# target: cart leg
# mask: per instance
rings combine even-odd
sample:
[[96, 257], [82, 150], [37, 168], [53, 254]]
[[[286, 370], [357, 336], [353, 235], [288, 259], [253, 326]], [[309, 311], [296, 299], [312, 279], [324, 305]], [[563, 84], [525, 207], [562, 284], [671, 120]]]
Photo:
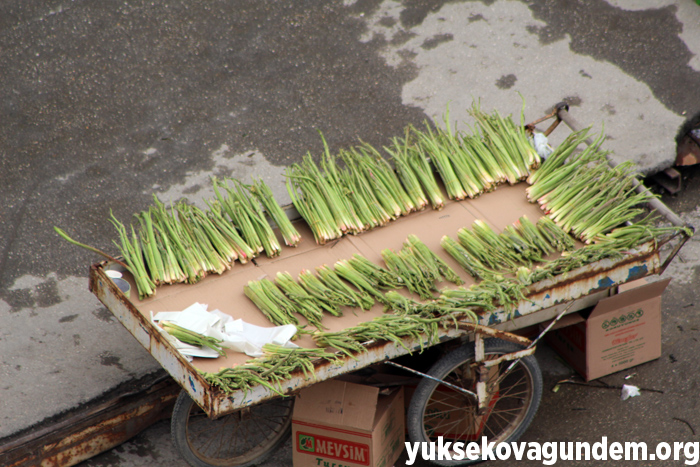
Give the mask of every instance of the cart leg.
[[294, 398], [279, 398], [257, 405], [245, 408], [231, 414], [212, 420], [198, 407], [183, 389], [174, 405], [171, 423], [171, 436], [174, 444], [184, 459], [193, 467], [243, 467], [257, 465], [265, 460], [289, 438], [291, 431], [291, 421]]
[[[478, 401], [472, 396], [454, 390], [433, 380], [424, 378], [416, 389], [410, 403], [406, 420], [409, 438], [414, 442], [433, 442], [442, 436], [444, 442], [461, 442], [466, 445], [475, 441], [480, 447], [483, 435], [491, 442], [509, 442], [517, 440], [525, 431], [534, 417], [539, 405], [542, 393], [542, 377], [535, 356], [521, 358], [506, 376], [499, 382], [499, 374], [512, 363], [505, 361], [493, 367], [484, 375], [484, 368], [476, 362], [476, 350], [474, 344], [467, 344], [449, 353], [435, 364], [427, 374], [475, 392], [480, 379], [485, 382], [486, 399], [482, 404], [486, 406], [480, 410]], [[485, 360], [495, 359], [502, 355], [523, 349], [517, 345], [497, 339], [485, 339], [483, 351]], [[475, 459], [434, 461], [439, 465], [466, 465], [481, 461]]]

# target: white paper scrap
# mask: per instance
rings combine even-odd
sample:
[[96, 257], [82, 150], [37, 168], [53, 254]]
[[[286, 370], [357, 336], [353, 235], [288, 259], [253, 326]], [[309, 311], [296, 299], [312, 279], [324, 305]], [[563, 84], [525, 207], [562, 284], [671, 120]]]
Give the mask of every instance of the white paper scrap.
[[238, 319], [226, 323], [224, 327], [224, 333], [227, 337], [223, 346], [242, 352], [252, 357], [263, 356], [262, 348], [264, 344], [269, 343], [285, 346], [289, 346], [298, 347], [289, 340], [296, 334], [297, 328], [293, 325], [288, 325], [272, 327], [262, 327], [251, 324]]
[[154, 320], [158, 322], [169, 321], [179, 326], [204, 335], [208, 335], [208, 330], [214, 328], [220, 319], [219, 315], [211, 313], [207, 311], [207, 305], [196, 303], [179, 312], [160, 312], [155, 315]]
[[[248, 355], [252, 357], [258, 357], [263, 355], [262, 347], [267, 343], [271, 343], [292, 348], [299, 347], [290, 341], [297, 331], [296, 325], [288, 325], [273, 327], [262, 327], [247, 323], [239, 319], [235, 320], [230, 316], [216, 309], [209, 312], [205, 304], [196, 303], [181, 311], [160, 312], [151, 318], [153, 322], [160, 322], [167, 321], [200, 334], [222, 340], [222, 346]], [[185, 355], [209, 358], [215, 358], [219, 356], [214, 350], [185, 344], [166, 333], [173, 344]]]

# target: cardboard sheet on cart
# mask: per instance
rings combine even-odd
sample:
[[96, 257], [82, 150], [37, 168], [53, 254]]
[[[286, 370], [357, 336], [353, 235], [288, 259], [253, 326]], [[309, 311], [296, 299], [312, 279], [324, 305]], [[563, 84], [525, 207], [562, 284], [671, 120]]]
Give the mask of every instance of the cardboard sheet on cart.
[[[295, 225], [304, 238], [297, 248], [284, 247], [280, 256], [274, 258], [260, 257], [246, 264], [235, 263], [232, 268], [221, 275], [211, 275], [196, 284], [181, 284], [159, 287], [155, 296], [144, 300], [131, 299], [135, 306], [146, 317], [161, 311], [180, 311], [197, 302], [208, 305], [209, 310], [217, 309], [233, 317], [258, 326], [271, 326], [270, 322], [244, 294], [243, 287], [249, 281], [258, 280], [264, 277], [273, 279], [278, 271], [286, 271], [296, 278], [303, 269], [313, 270], [324, 264], [331, 266], [338, 260], [350, 258], [357, 253], [382, 266], [381, 250], [387, 248], [399, 251], [408, 234], [415, 234], [433, 251], [443, 258], [464, 279], [467, 286], [474, 282], [440, 246], [440, 240], [445, 234], [457, 239], [457, 231], [464, 227], [469, 228], [476, 219], [488, 222], [497, 232], [526, 214], [534, 223], [542, 214], [537, 205], [526, 202], [525, 183], [514, 186], [501, 186], [495, 191], [472, 200], [450, 201], [439, 211], [428, 209], [398, 219], [385, 226], [355, 236], [350, 235], [324, 245], [317, 245], [311, 232], [302, 220]], [[338, 331], [372, 319], [382, 313], [382, 306], [378, 304], [368, 311], [346, 309], [342, 317], [327, 316], [322, 323], [331, 331]], [[195, 358], [192, 365], [201, 370], [214, 371], [244, 363], [251, 358], [242, 353], [227, 351], [227, 356], [214, 359]], [[293, 342], [303, 347], [315, 347], [313, 340], [308, 336], [303, 336]], [[299, 316], [302, 325], [306, 321]], [[438, 286], [451, 285], [447, 283]]]

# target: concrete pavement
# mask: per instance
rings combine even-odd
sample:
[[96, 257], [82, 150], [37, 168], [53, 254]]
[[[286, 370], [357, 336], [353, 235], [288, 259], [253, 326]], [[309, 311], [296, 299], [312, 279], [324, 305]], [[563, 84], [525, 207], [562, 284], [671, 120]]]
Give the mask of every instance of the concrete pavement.
[[[647, 174], [671, 165], [675, 157], [675, 135], [683, 121], [700, 110], [700, 6], [689, 0], [642, 1], [510, 1], [416, 2], [370, 1], [269, 3], [253, 2], [98, 2], [57, 0], [0, 5], [0, 118], [0, 177], [4, 186], [0, 215], [0, 400], [13, 402], [0, 405], [0, 440], [36, 426], [44, 420], [92, 400], [122, 383], [154, 372], [160, 367], [87, 291], [87, 267], [98, 258], [63, 242], [51, 230], [57, 224], [78, 239], [114, 253], [115, 233], [108, 221], [110, 209], [122, 221], [149, 205], [153, 192], [167, 200], [185, 196], [194, 201], [209, 197], [209, 175], [260, 176], [268, 180], [281, 202], [288, 200], [281, 179], [285, 166], [299, 159], [308, 150], [318, 153], [322, 147], [316, 130], [322, 131], [333, 149], [352, 145], [360, 138], [378, 146], [410, 124], [441, 117], [449, 103], [453, 121], [468, 122], [467, 108], [478, 98], [484, 108], [518, 115], [524, 96], [526, 121], [540, 117], [557, 101], [566, 100], [579, 122], [604, 126], [609, 136], [606, 147], [616, 151], [616, 157], [634, 159]], [[682, 266], [693, 282], [696, 256]]]

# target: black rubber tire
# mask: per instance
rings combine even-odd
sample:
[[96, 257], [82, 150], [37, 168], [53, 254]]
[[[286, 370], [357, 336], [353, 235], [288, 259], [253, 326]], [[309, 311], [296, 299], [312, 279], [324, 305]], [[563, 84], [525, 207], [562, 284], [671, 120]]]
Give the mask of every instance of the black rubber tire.
[[294, 398], [278, 398], [211, 420], [197, 405], [184, 390], [179, 395], [174, 406], [171, 421], [171, 436], [173, 443], [183, 458], [193, 467], [242, 467], [255, 466], [269, 458], [291, 435], [291, 423]]
[[[479, 429], [474, 429], [477, 420], [473, 412], [476, 405], [474, 398], [460, 393], [444, 385], [426, 378], [419, 383], [412, 397], [407, 414], [406, 421], [409, 439], [414, 442], [434, 442], [441, 433], [446, 441], [461, 441], [465, 443], [475, 440], [481, 441], [481, 436], [487, 436], [489, 441], [516, 441], [525, 431], [535, 416], [541, 399], [543, 383], [540, 369], [534, 356], [529, 356], [520, 360], [517, 364], [499, 385], [498, 390], [493, 397], [488, 417], [479, 421]], [[443, 357], [429, 370], [428, 374], [440, 379], [474, 391], [473, 373], [464, 366], [474, 362], [474, 344], [470, 343], [454, 350]], [[497, 339], [485, 339], [485, 355], [497, 356], [523, 349], [515, 344]], [[476, 464], [484, 460], [434, 460], [434, 464], [448, 466]], [[496, 371], [499, 375], [511, 362], [505, 362], [500, 364], [490, 381], [496, 381]], [[475, 420], [468, 429], [463, 421], [457, 424], [457, 420], [469, 420]], [[462, 417], [454, 417], [455, 411], [464, 411]], [[444, 432], [440, 430], [465, 430], [457, 433]], [[455, 370], [462, 371], [461, 379], [456, 375]], [[439, 397], [434, 398], [435, 391], [439, 388]], [[500, 425], [493, 430], [490, 425]], [[522, 393], [523, 397], [514, 397]], [[517, 391], [510, 390], [509, 385]], [[466, 430], [472, 430], [468, 435]]]

